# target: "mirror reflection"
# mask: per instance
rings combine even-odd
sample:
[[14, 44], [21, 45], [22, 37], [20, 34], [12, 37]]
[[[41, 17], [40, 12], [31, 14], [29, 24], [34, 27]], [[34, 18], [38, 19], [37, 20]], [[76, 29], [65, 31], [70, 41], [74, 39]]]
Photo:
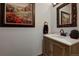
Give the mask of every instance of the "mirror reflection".
[[65, 6], [59, 10], [59, 15], [60, 25], [65, 24], [71, 24], [71, 4], [69, 4]]
[[[76, 25], [77, 15], [77, 10], [76, 3], [71, 3], [73, 4], [69, 3], [71, 4], [67, 3], [65, 3], [61, 5], [57, 8], [57, 27], [74, 27], [78, 25]], [[74, 18], [74, 16], [75, 16], [75, 17]]]

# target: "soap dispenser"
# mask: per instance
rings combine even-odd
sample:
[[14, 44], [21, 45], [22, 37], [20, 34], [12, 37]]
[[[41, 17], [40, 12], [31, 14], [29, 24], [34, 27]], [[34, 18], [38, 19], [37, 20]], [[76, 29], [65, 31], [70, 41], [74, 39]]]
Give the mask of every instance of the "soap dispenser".
[[43, 30], [43, 34], [48, 34], [48, 22], [45, 21], [44, 24]]

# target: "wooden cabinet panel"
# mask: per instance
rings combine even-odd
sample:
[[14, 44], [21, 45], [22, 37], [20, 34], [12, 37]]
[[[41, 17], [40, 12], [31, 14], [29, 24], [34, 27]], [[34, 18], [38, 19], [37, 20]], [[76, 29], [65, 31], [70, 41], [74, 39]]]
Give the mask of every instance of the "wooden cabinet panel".
[[61, 45], [60, 45], [53, 43], [53, 55], [56, 56], [60, 56], [65, 54], [65, 48]]
[[65, 53], [65, 49], [64, 45], [58, 43], [47, 38], [44, 38], [43, 41], [43, 54], [45, 55], [54, 56], [52, 55], [57, 56], [64, 55]]
[[43, 42], [43, 54], [49, 56], [73, 56], [71, 55], [78, 56], [79, 54], [79, 43], [69, 46], [54, 40], [46, 37], [44, 37]]

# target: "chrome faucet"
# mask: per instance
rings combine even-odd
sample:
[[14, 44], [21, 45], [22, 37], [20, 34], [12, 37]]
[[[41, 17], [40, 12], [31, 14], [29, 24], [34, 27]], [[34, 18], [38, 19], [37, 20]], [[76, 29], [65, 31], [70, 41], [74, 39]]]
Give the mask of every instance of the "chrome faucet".
[[60, 30], [60, 35], [62, 36], [66, 36], [66, 32], [65, 34], [63, 29]]

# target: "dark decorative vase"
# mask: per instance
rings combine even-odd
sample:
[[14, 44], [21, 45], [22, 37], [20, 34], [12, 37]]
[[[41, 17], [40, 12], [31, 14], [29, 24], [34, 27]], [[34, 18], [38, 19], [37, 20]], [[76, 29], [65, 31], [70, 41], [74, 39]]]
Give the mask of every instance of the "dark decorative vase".
[[79, 37], [79, 31], [77, 30], [72, 30], [70, 34], [70, 37], [74, 39], [78, 39]]
[[44, 22], [43, 33], [44, 34], [48, 34], [48, 23], [46, 22]]

